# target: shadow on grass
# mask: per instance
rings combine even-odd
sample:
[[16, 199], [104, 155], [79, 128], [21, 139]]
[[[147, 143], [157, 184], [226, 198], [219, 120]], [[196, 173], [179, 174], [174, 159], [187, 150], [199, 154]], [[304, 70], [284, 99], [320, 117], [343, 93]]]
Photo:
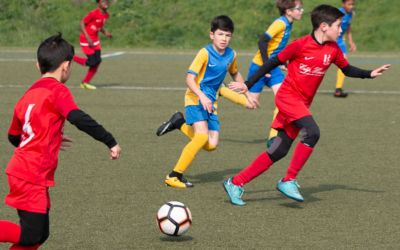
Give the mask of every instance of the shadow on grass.
[[217, 182], [221, 182], [225, 180], [226, 178], [231, 177], [235, 174], [239, 172], [241, 169], [237, 168], [233, 169], [227, 169], [219, 171], [213, 171], [196, 175], [187, 175], [188, 179], [193, 183], [204, 183]]
[[161, 242], [162, 241], [169, 242], [183, 242], [192, 241], [193, 239], [193, 237], [184, 235], [185, 236], [166, 236], [160, 237]]
[[[337, 190], [343, 190], [359, 192], [376, 193], [382, 193], [385, 191], [377, 190], [363, 189], [351, 187], [345, 185], [331, 184], [320, 184], [319, 186], [313, 187], [307, 187], [301, 188], [301, 192], [303, 195], [306, 204], [307, 203], [316, 202], [322, 200], [322, 199], [315, 197], [314, 194], [325, 192], [329, 192]], [[303, 208], [300, 202], [291, 201], [290, 199], [282, 195], [280, 197], [276, 196], [272, 197], [258, 198], [252, 198], [246, 199], [244, 196], [244, 200], [249, 203], [254, 202], [264, 202], [276, 200], [285, 200], [290, 202], [288, 203], [283, 203], [279, 205], [290, 208], [301, 209]], [[247, 194], [250, 194], [262, 192], [264, 193], [266, 192], [270, 193], [274, 190], [269, 189], [267, 190], [246, 191]], [[275, 191], [278, 193], [280, 191]]]

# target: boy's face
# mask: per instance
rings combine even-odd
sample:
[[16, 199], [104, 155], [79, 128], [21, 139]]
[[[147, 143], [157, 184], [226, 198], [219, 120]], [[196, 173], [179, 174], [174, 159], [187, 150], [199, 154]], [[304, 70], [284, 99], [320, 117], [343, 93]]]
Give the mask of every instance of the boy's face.
[[304, 9], [301, 1], [295, 1], [295, 7], [287, 10], [286, 12], [289, 17], [293, 18], [293, 20], [300, 20], [304, 11]]
[[342, 30], [341, 27], [341, 23], [342, 19], [340, 18], [330, 25], [326, 24], [328, 23], [323, 23], [321, 24], [321, 28], [325, 35], [326, 41], [336, 41], [340, 34]]
[[345, 1], [342, 5], [346, 12], [350, 12], [354, 10], [355, 4], [355, 0], [349, 0]]
[[210, 32], [210, 39], [211, 39], [214, 46], [217, 50], [221, 52], [225, 50], [229, 45], [230, 41], [232, 37], [232, 32], [228, 31], [222, 31], [224, 30], [217, 29], [216, 31], [212, 32]]
[[107, 0], [99, 0], [98, 5], [99, 8], [103, 10], [107, 10], [109, 6], [109, 1]]

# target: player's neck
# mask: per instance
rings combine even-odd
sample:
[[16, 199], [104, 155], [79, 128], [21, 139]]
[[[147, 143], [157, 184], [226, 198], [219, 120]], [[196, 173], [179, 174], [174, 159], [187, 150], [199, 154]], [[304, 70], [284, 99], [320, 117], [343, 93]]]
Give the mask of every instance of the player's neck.
[[60, 73], [56, 71], [54, 72], [49, 72], [42, 75], [41, 78], [52, 78], [58, 81], [59, 82], [61, 82], [61, 77], [62, 79], [61, 73]]
[[213, 49], [219, 54], [222, 55], [225, 53], [226, 49], [218, 49], [216, 45], [212, 44]]
[[97, 8], [103, 13], [107, 13], [107, 9], [104, 9], [100, 7]]
[[319, 44], [321, 45], [329, 41], [326, 36], [325, 33], [320, 30], [316, 29], [318, 30], [313, 31], [312, 36], [315, 41]]
[[286, 15], [283, 16], [290, 22], [288, 23], [293, 23], [294, 21], [293, 17]]

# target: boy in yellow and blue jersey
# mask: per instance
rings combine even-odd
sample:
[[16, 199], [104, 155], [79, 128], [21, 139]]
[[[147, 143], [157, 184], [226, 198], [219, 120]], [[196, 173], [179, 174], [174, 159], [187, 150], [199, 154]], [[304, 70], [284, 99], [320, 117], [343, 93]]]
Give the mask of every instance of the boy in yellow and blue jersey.
[[[271, 58], [278, 54], [287, 45], [292, 29], [292, 23], [297, 20], [300, 20], [304, 11], [301, 0], [277, 0], [276, 4], [281, 16], [274, 21], [260, 38], [258, 42], [258, 49], [249, 67], [247, 79], [251, 78], [257, 70]], [[254, 100], [254, 103], [259, 103], [260, 94], [262, 91], [265, 85], [272, 89], [275, 95], [276, 94], [284, 78], [284, 75], [281, 68], [277, 67], [270, 72], [269, 75], [261, 78], [252, 86], [247, 93], [247, 98], [250, 100]], [[277, 136], [277, 132], [275, 129], [271, 129], [268, 137], [267, 146], [271, 145], [273, 140]], [[225, 88], [221, 88], [221, 95], [230, 100], [232, 99], [230, 97], [225, 95]], [[275, 107], [273, 118], [274, 119], [278, 111]]]
[[[353, 12], [355, 5], [355, 0], [342, 0], [342, 7], [338, 9], [344, 14], [341, 25], [341, 33], [337, 40], [337, 42], [345, 57], [347, 60], [347, 51], [344, 34], [347, 34], [349, 44], [350, 48], [349, 48], [351, 52], [356, 51], [356, 45], [353, 40], [352, 35], [351, 24], [353, 16]], [[342, 71], [338, 68], [337, 74], [336, 87], [334, 95], [336, 97], [343, 97], [341, 98], [347, 97], [348, 93], [343, 92], [343, 87], [345, 76]]]
[[212, 151], [216, 149], [218, 143], [220, 127], [217, 112], [217, 100], [221, 85], [227, 73], [229, 72], [233, 80], [241, 82], [245, 80], [238, 71], [236, 53], [234, 50], [228, 47], [234, 30], [234, 25], [231, 19], [227, 16], [222, 15], [214, 18], [211, 23], [210, 39], [212, 43], [203, 48], [198, 52], [187, 73], [186, 82], [188, 88], [185, 95], [185, 119], [182, 113], [177, 112], [166, 122], [159, 127], [156, 134], [159, 136], [163, 135], [173, 130], [178, 129], [190, 139], [189, 143], [185, 146], [178, 161], [170, 174], [166, 176], [165, 183], [169, 186], [177, 188], [182, 188], [193, 187], [193, 184], [184, 178], [183, 174], [192, 162], [197, 154], [202, 149], [208, 151]]

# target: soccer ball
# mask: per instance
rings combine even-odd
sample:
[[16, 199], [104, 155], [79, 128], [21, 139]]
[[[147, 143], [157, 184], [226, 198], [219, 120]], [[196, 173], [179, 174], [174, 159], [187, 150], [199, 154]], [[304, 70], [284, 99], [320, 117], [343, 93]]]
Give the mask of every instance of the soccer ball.
[[167, 235], [172, 236], [179, 236], [187, 232], [190, 227], [192, 223], [192, 216], [190, 211], [183, 203], [176, 201], [170, 201], [161, 206], [162, 207], [158, 210], [157, 217], [157, 222], [161, 232]]

